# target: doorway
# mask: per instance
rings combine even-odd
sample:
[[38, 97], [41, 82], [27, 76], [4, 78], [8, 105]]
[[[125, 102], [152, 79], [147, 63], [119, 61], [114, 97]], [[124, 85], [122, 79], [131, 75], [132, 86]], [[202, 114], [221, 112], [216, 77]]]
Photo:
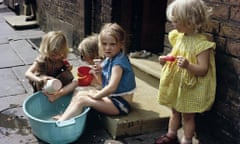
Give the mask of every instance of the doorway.
[[163, 46], [165, 30], [166, 15], [165, 13], [166, 9], [167, 1], [159, 0], [116, 0], [118, 1], [113, 0], [112, 3], [112, 22], [116, 22], [120, 24], [127, 32], [129, 35], [130, 42], [128, 48], [130, 52], [135, 51], [147, 50], [153, 53], [159, 53], [163, 52]]

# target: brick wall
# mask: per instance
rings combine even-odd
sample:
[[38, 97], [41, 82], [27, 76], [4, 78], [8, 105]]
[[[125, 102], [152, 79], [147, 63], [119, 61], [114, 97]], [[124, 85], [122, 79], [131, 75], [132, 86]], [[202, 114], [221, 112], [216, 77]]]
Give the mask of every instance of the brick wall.
[[[42, 1], [37, 1], [38, 5], [38, 13], [39, 23], [42, 30], [46, 32], [52, 30], [63, 30], [67, 36], [68, 38], [69, 46], [74, 48], [76, 50], [77, 47], [80, 41], [87, 35], [90, 35], [85, 33], [85, 27], [84, 2], [86, 0], [66, 0], [68, 1], [62, 0], [44, 0]], [[111, 0], [88, 0], [91, 4], [92, 9], [91, 14], [92, 15], [88, 16], [91, 21], [92, 21], [91, 32], [99, 32], [102, 23], [109, 22], [111, 21]]]
[[[216, 98], [215, 102], [211, 111], [201, 114], [197, 115], [196, 119], [197, 123], [197, 134], [202, 143], [208, 143], [208, 138], [217, 138], [221, 144], [240, 144], [240, 78], [240, 0], [205, 0], [208, 5], [212, 6], [214, 12], [211, 23], [211, 28], [205, 28], [205, 32], [211, 39], [217, 43], [216, 56], [217, 78], [217, 91]], [[166, 23], [165, 46], [165, 53], [169, 52], [170, 48], [169, 43], [167, 39], [167, 34], [172, 28], [171, 24]], [[168, 0], [169, 3], [172, 0]]]
[[93, 14], [92, 21], [92, 32], [99, 32], [101, 28], [101, 27], [104, 23], [111, 22], [111, 15], [112, 9], [111, 4], [112, 6], [112, 0], [92, 0], [92, 16]]
[[70, 0], [66, 1], [62, 0], [45, 0], [43, 1], [37, 1], [38, 13], [38, 18], [39, 24], [42, 30], [46, 32], [53, 30], [62, 30], [65, 34], [67, 36], [68, 42], [69, 47], [75, 47], [79, 44], [79, 39], [82, 39], [84, 36], [84, 6], [84, 0]]

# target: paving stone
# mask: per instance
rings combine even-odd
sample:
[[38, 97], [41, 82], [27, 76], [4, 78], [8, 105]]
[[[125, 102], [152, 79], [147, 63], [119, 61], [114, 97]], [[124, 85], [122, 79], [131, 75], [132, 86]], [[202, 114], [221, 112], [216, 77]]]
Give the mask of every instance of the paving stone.
[[34, 28], [36, 29], [32, 29], [20, 30], [16, 31], [17, 35], [18, 35], [24, 38], [25, 39], [29, 39], [33, 38], [37, 39], [35, 38], [40, 38], [46, 33], [42, 31], [38, 28]]
[[0, 82], [1, 80], [0, 87], [0, 97], [9, 96], [17, 95], [22, 94], [24, 94], [26, 92], [24, 88], [20, 82], [18, 80], [16, 76], [13, 72], [12, 69], [8, 68], [10, 69], [0, 69]]
[[1, 59], [0, 64], [0, 68], [4, 68], [8, 67], [17, 66], [24, 65], [24, 63], [21, 59], [12, 48], [9, 44], [4, 44], [0, 45], [0, 51], [1, 51], [0, 55]]
[[27, 93], [31, 93], [33, 92], [32, 87], [29, 83], [28, 79], [25, 77], [25, 73], [27, 69], [28, 69], [30, 65], [28, 65], [26, 66], [15, 67], [14, 66], [13, 71], [17, 77], [18, 80], [20, 81], [27, 92]]
[[39, 54], [36, 50], [35, 51], [32, 47], [26, 40], [19, 40], [15, 41], [10, 41], [10, 43], [9, 43], [14, 50], [15, 50], [18, 55], [22, 60], [24, 63], [25, 64], [32, 64], [35, 59], [38, 55]]
[[23, 112], [22, 107], [15, 107], [13, 108], [7, 109], [3, 111], [3, 110], [1, 111], [0, 116], [1, 120], [0, 125], [0, 135], [1, 143], [15, 144], [26, 143], [39, 143], [36, 141], [38, 141], [31, 133], [31, 128], [29, 125], [29, 123]]
[[8, 38], [0, 38], [0, 44], [8, 44], [9, 43]]
[[10, 27], [7, 23], [3, 22], [1, 22], [1, 33], [0, 38], [6, 37], [12, 35], [16, 35], [16, 33], [13, 28]]
[[127, 137], [122, 139], [122, 141], [127, 142], [129, 144], [153, 144], [155, 142], [156, 138], [157, 138], [166, 133], [167, 130], [161, 130], [156, 132], [150, 133], [148, 133], [135, 136]]
[[[10, 16], [14, 15], [14, 12], [10, 11], [8, 12], [0, 12], [0, 23], [6, 23], [4, 17], [6, 16]], [[2, 9], [1, 7], [0, 9]], [[3, 9], [4, 9], [4, 8], [3, 7]]]
[[18, 106], [22, 106], [25, 99], [31, 95], [31, 93], [26, 93], [24, 94], [11, 96], [5, 97], [0, 97], [0, 111], [3, 111], [4, 109], [8, 109], [12, 107]]

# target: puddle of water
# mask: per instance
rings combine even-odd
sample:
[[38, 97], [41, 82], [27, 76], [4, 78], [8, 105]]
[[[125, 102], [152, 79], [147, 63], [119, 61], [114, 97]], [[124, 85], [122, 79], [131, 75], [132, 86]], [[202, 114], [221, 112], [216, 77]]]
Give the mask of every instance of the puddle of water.
[[4, 112], [5, 113], [0, 113], [0, 134], [2, 134], [6, 136], [10, 135], [11, 134], [29, 135], [27, 134], [31, 133], [31, 129], [29, 125], [27, 120], [22, 118], [24, 117], [22, 116], [18, 116], [10, 114], [8, 114]]

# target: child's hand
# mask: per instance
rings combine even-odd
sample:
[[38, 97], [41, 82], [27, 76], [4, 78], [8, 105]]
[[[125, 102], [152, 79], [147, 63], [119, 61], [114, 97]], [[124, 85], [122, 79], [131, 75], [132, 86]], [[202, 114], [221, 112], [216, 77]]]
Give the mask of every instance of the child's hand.
[[96, 74], [100, 74], [102, 70], [102, 67], [99, 65], [93, 65], [92, 68], [89, 73], [94, 74], [92, 75]]
[[73, 67], [72, 65], [68, 65], [67, 67], [66, 65], [66, 70], [71, 71]]
[[93, 75], [98, 84], [101, 84], [101, 73], [102, 69], [101, 65], [95, 65], [91, 67], [93, 68], [88, 72]]
[[65, 58], [63, 61], [63, 62], [66, 68], [66, 70], [71, 71], [73, 67]]
[[164, 65], [166, 61], [164, 60], [164, 56], [159, 56], [158, 59], [160, 64], [163, 65]]
[[58, 95], [58, 91], [54, 93], [51, 93], [51, 94], [46, 91], [47, 90], [42, 90], [43, 94], [49, 98], [47, 99], [51, 102], [54, 102], [57, 98], [59, 94]]
[[171, 62], [175, 61], [176, 58], [174, 56], [168, 55], [166, 56], [159, 56], [159, 61], [161, 65], [165, 64], [166, 61], [170, 61]]
[[48, 79], [50, 79], [46, 76], [41, 76], [40, 78], [39, 76], [37, 81], [40, 85], [44, 86], [47, 82]]
[[187, 59], [181, 56], [177, 56], [176, 60], [177, 58], [177, 64], [179, 67], [187, 69], [189, 65], [189, 63]]

